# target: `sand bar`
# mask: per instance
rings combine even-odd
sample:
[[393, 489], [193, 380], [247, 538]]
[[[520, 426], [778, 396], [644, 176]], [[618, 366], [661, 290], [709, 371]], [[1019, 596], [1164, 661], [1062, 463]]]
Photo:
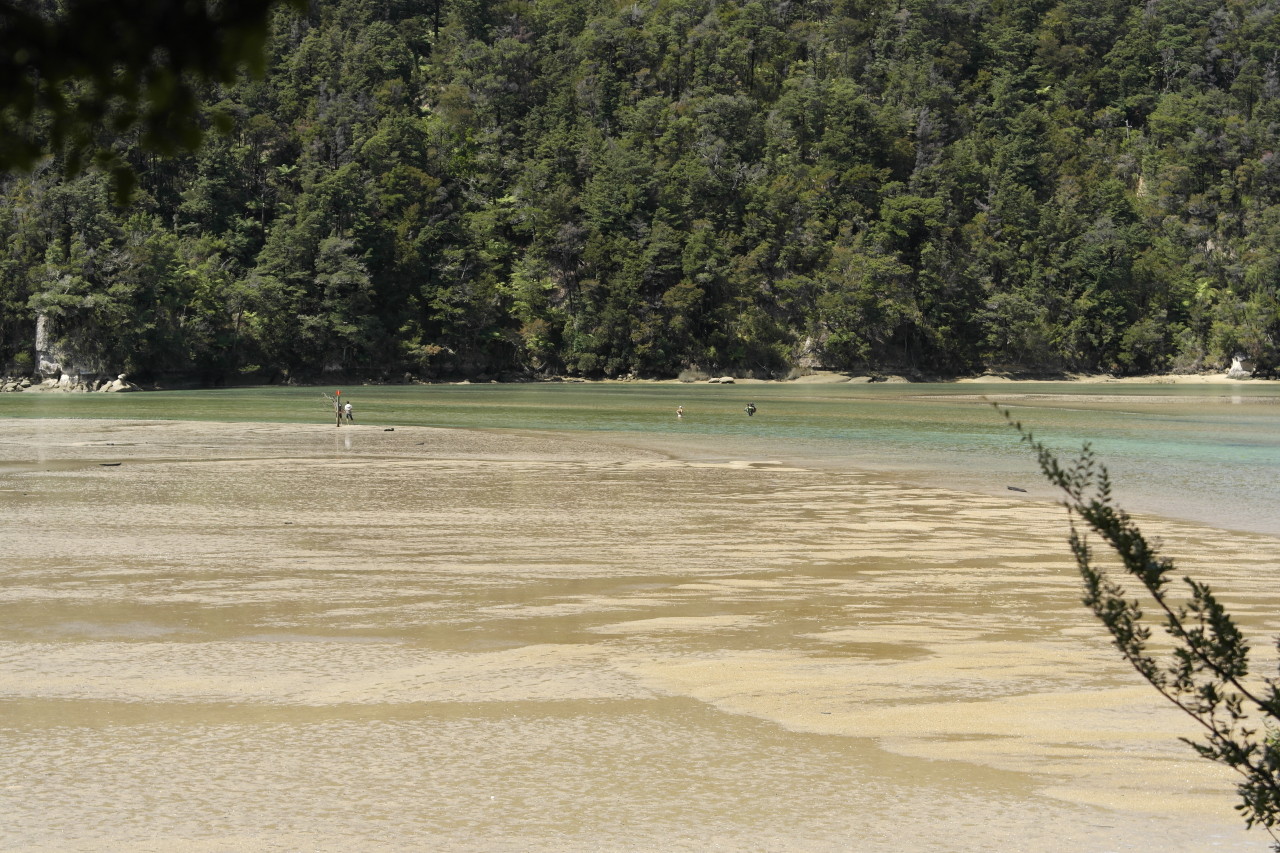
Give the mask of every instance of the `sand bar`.
[[[7, 850], [393, 850], [975, 850], [1264, 850], [1266, 835], [1245, 832], [1234, 814], [1230, 778], [1175, 740], [1195, 731], [1127, 672], [1080, 604], [1059, 508], [1026, 499], [907, 486], [860, 473], [811, 470], [754, 458], [691, 465], [667, 454], [565, 438], [438, 429], [147, 422], [9, 420], [0, 442], [0, 513], [9, 557], [0, 584], [0, 748], [13, 759], [0, 772], [0, 846]], [[1185, 570], [1207, 579], [1258, 638], [1280, 630], [1274, 539], [1154, 520], [1148, 523]]]

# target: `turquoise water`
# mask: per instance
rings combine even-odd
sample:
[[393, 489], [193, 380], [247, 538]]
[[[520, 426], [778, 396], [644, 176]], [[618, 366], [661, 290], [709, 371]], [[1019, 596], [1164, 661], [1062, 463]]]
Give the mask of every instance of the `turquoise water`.
[[[1033, 458], [985, 397], [1003, 404], [1056, 450], [1070, 454], [1088, 440], [1114, 475], [1119, 498], [1128, 508], [1198, 521], [1226, 528], [1280, 534], [1280, 386], [1269, 384], [1213, 385], [1148, 385], [1071, 383], [858, 385], [753, 384], [729, 385], [541, 383], [522, 385], [367, 386], [344, 389], [360, 426], [419, 426], [574, 433], [668, 451], [683, 458], [754, 458], [831, 468], [879, 471], [927, 484], [985, 491], [1024, 489], [1032, 498], [1054, 496], [1036, 472]], [[7, 394], [0, 397], [0, 416], [327, 423], [332, 412], [320, 388], [246, 388], [130, 394]], [[755, 401], [760, 413], [748, 419], [742, 408]], [[676, 420], [675, 406], [684, 405], [686, 418]]]

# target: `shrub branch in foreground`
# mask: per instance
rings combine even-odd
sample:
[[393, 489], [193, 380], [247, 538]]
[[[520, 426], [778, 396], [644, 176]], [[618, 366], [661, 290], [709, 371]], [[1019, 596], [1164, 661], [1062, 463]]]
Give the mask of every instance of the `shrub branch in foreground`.
[[[1236, 807], [1249, 827], [1261, 824], [1274, 838], [1273, 850], [1280, 852], [1280, 747], [1280, 681], [1272, 677], [1248, 682], [1249, 643], [1207, 585], [1185, 576], [1176, 584], [1174, 561], [1159, 554], [1128, 514], [1114, 503], [1109, 473], [1086, 443], [1078, 456], [1065, 464], [1006, 410], [1000, 411], [1037, 455], [1040, 470], [1049, 482], [1061, 490], [1070, 521], [1070, 546], [1086, 588], [1083, 600], [1111, 634], [1123, 657], [1166, 699], [1197, 722], [1203, 730], [1201, 739], [1180, 738], [1203, 757], [1233, 768], [1242, 777], [1237, 786], [1241, 801]], [[1140, 598], [1130, 598], [1124, 586], [1099, 562], [1089, 539], [1090, 530], [1118, 557], [1123, 571], [1141, 584]], [[1171, 650], [1156, 652], [1149, 647], [1153, 625], [1159, 623], [1172, 643]], [[1143, 612], [1144, 601], [1154, 615]]]

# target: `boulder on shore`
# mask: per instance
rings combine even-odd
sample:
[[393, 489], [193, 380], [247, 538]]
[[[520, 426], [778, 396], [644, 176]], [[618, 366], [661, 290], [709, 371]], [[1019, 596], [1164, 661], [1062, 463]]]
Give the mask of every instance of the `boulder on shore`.
[[106, 393], [113, 392], [122, 392], [141, 391], [140, 387], [127, 381], [125, 374], [119, 374], [117, 379], [108, 382], [104, 382], [98, 391]]
[[1243, 355], [1239, 354], [1233, 357], [1232, 364], [1227, 373], [1227, 377], [1231, 379], [1246, 379], [1252, 377], [1255, 367], [1254, 362]]

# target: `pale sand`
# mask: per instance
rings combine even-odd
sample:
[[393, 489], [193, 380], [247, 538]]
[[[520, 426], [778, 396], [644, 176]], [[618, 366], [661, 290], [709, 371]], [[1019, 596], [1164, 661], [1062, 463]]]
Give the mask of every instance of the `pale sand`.
[[[1223, 373], [1170, 374], [1150, 374], [1134, 376], [1113, 376], [1106, 374], [1090, 374], [1072, 373], [1044, 378], [1029, 378], [1023, 374], [991, 373], [962, 377], [952, 380], [959, 384], [991, 384], [996, 383], [1012, 385], [1051, 382], [1061, 382], [1085, 384], [1210, 385], [1270, 384], [1279, 381], [1252, 377], [1242, 379], [1232, 378]], [[843, 373], [832, 371], [815, 371], [788, 381], [800, 384], [817, 384], [862, 383], [870, 381], [869, 375]], [[883, 376], [883, 381], [901, 383], [910, 381], [907, 377], [895, 374]], [[768, 380], [735, 379], [735, 383], [754, 383]]]
[[1270, 384], [1278, 381], [1251, 377], [1243, 379], [1233, 378], [1224, 373], [1171, 374], [1153, 374], [1117, 377], [1105, 374], [1068, 374], [1060, 379], [1040, 380], [995, 373], [963, 378], [955, 381], [963, 383], [976, 383], [1005, 382], [1014, 384], [1028, 382], [1061, 381], [1089, 384], [1113, 384], [1172, 385], [1221, 384], [1230, 385], [1253, 384]]
[[[17, 849], [187, 849], [385, 849], [429, 843], [439, 849], [592, 849], [937, 850], [1264, 849], [1265, 835], [1245, 833], [1234, 813], [1233, 778], [1176, 741], [1197, 731], [1125, 668], [1081, 604], [1060, 508], [1015, 498], [902, 486], [857, 474], [810, 471], [749, 460], [702, 466], [600, 442], [432, 429], [9, 420], [0, 442], [0, 510], [9, 558], [0, 588], [0, 749], [21, 759], [0, 775], [0, 847]], [[1212, 583], [1256, 640], [1255, 673], [1276, 671], [1268, 636], [1280, 630], [1274, 539], [1146, 520], [1184, 570]], [[701, 805], [646, 768], [680, 732], [720, 731], [732, 739], [684, 757], [706, 771]], [[799, 802], [770, 799], [790, 769], [828, 751], [880, 780], [862, 791], [832, 764]], [[287, 804], [270, 793], [271, 766], [243, 775], [259, 750], [296, 769], [313, 759], [350, 781], [345, 790], [295, 777]], [[549, 791], [567, 784], [555, 764], [589, 719], [597, 745], [571, 766], [586, 785], [568, 801]], [[228, 726], [278, 738], [247, 752], [190, 745], [221, 743]], [[526, 791], [498, 815], [483, 800], [449, 799], [471, 784], [484, 791]], [[342, 743], [296, 741], [318, 717], [343, 721]], [[116, 770], [152, 753], [168, 780]], [[456, 724], [492, 720], [481, 754]], [[118, 734], [86, 742], [67, 732], [98, 731], [104, 714]], [[379, 740], [384, 724], [406, 733], [398, 748]], [[170, 737], [187, 744], [180, 762], [163, 758]], [[556, 735], [532, 734], [550, 707]], [[640, 757], [616, 767], [607, 756], [634, 749]], [[632, 715], [661, 725], [651, 739]], [[925, 812], [933, 827], [902, 824]]]

